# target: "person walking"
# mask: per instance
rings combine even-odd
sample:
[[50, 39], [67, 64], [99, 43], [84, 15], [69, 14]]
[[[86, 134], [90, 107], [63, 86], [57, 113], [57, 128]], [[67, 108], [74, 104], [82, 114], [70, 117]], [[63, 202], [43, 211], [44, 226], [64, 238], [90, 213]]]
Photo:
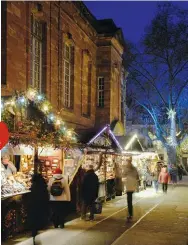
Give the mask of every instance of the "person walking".
[[66, 177], [62, 175], [62, 170], [59, 168], [58, 168], [54, 171], [53, 176], [49, 181], [48, 185], [48, 189], [50, 193], [50, 204], [52, 211], [52, 220], [55, 228], [61, 227], [59, 228], [64, 228], [64, 224], [66, 215], [68, 211], [68, 205], [71, 199], [69, 185]]
[[177, 167], [174, 165], [172, 165], [171, 172], [171, 179], [172, 177], [171, 182], [172, 180], [173, 185], [177, 184], [178, 168], [177, 170]]
[[31, 190], [29, 204], [28, 216], [29, 226], [31, 230], [33, 239], [33, 245], [36, 245], [35, 238], [37, 235], [39, 230], [43, 229], [48, 223], [49, 211], [49, 196], [47, 188], [47, 185], [41, 174], [34, 174], [32, 178], [32, 184], [30, 190]]
[[180, 163], [179, 165], [178, 163], [177, 169], [178, 171], [179, 181], [181, 181], [183, 176], [183, 168]]
[[159, 180], [158, 178], [159, 183], [163, 184], [162, 185], [162, 187], [163, 193], [167, 193], [168, 185], [168, 184], [170, 181], [170, 176], [167, 170], [167, 168], [162, 168], [160, 173], [159, 176]]
[[126, 164], [122, 170], [122, 180], [125, 186], [127, 195], [128, 212], [127, 221], [132, 220], [133, 214], [132, 196], [135, 190], [137, 189], [138, 185], [139, 177], [137, 169], [133, 166], [132, 161], [132, 157], [126, 160]]
[[81, 188], [82, 207], [81, 212], [81, 219], [83, 220], [87, 220], [86, 217], [87, 208], [89, 208], [90, 212], [89, 220], [94, 220], [94, 210], [95, 200], [97, 199], [98, 195], [99, 185], [99, 181], [98, 177], [95, 173], [93, 167], [93, 165], [89, 165], [89, 167], [87, 171], [84, 176]]
[[160, 168], [156, 163], [156, 165], [152, 174], [153, 179], [152, 177], [153, 186], [157, 194], [159, 185], [158, 180], [160, 172]]

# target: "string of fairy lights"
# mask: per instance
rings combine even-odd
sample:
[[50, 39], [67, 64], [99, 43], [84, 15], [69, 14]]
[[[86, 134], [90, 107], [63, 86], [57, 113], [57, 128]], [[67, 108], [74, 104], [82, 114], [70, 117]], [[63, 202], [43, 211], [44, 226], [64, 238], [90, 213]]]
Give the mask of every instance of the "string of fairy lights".
[[64, 136], [68, 141], [72, 142], [76, 142], [76, 138], [75, 133], [73, 129], [68, 129], [65, 124], [65, 123], [62, 119], [58, 113], [55, 113], [51, 104], [46, 98], [43, 94], [39, 93], [36, 89], [32, 88], [29, 88], [26, 92], [22, 93], [18, 93], [5, 101], [1, 100], [1, 111], [3, 116], [3, 113], [8, 112], [14, 115], [16, 115], [16, 111], [18, 111], [22, 109], [27, 107], [32, 101], [38, 109], [45, 115], [49, 122], [53, 124], [57, 132]]

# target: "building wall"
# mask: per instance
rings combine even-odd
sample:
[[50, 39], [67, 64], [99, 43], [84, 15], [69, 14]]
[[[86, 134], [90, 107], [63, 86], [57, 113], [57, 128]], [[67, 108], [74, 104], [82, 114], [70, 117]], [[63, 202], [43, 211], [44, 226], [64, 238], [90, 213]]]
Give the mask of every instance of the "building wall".
[[107, 124], [111, 124], [115, 120], [121, 120], [121, 114], [122, 110], [121, 103], [121, 91], [122, 59], [123, 48], [108, 37], [99, 37], [97, 41], [98, 50], [97, 51], [97, 77], [104, 77], [104, 88], [105, 92], [104, 99], [104, 108], [97, 107], [96, 116], [97, 117], [96, 124], [96, 128], [101, 128]]
[[[14, 90], [24, 91], [30, 86], [31, 80], [31, 17], [32, 15], [45, 25], [45, 41], [46, 47], [43, 53], [43, 57], [45, 61], [43, 64], [43, 73], [44, 84], [43, 91], [52, 104], [56, 111], [59, 111], [63, 119], [73, 127], [82, 128], [92, 128], [99, 124], [103, 126], [104, 124], [109, 123], [116, 117], [120, 118], [120, 105], [118, 111], [114, 108], [110, 109], [113, 102], [112, 98], [116, 97], [116, 92], [110, 92], [111, 89], [120, 90], [120, 81], [118, 81], [116, 86], [112, 86], [112, 65], [114, 62], [114, 56], [116, 61], [120, 62], [121, 58], [117, 55], [113, 49], [108, 37], [105, 41], [109, 46], [98, 45], [97, 41], [99, 38], [96, 31], [89, 22], [81, 13], [79, 9], [71, 2], [40, 2], [42, 9], [42, 15], [36, 13], [37, 2], [7, 2], [6, 21], [6, 25], [1, 26], [5, 30], [4, 34], [6, 41], [5, 51], [3, 57], [6, 57], [6, 69], [3, 69], [2, 74], [4, 81], [2, 85], [2, 96], [8, 96], [14, 94]], [[64, 79], [63, 54], [63, 49], [66, 42], [70, 42], [74, 49], [74, 86], [70, 89], [74, 90], [74, 97], [72, 98], [73, 108], [67, 109], [63, 106], [62, 99], [62, 87]], [[97, 108], [97, 76], [104, 75], [106, 79], [105, 96], [105, 108], [101, 110]], [[84, 64], [85, 60], [89, 62], [91, 70], [90, 78], [91, 82], [87, 85], [88, 67]], [[119, 104], [120, 92], [119, 90], [115, 104]]]

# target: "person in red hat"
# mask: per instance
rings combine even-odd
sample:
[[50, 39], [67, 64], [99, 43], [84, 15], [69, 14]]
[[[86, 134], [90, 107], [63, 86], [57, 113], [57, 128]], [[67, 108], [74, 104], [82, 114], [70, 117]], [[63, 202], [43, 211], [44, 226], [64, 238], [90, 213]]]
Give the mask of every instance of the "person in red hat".
[[64, 220], [66, 215], [68, 203], [69, 203], [71, 199], [70, 194], [70, 190], [67, 178], [66, 177], [62, 175], [62, 170], [59, 168], [58, 168], [54, 171], [53, 176], [49, 181], [48, 185], [48, 189], [50, 193], [50, 201], [52, 209], [52, 218], [54, 225], [55, 228], [61, 227], [59, 228], [64, 228]]

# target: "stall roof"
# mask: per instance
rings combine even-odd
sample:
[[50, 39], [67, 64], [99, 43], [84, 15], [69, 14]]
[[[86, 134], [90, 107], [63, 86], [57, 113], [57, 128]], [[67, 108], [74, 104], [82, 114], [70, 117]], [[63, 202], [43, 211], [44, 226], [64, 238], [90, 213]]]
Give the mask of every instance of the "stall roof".
[[139, 152], [143, 152], [144, 150], [140, 140], [136, 134], [133, 135], [131, 134], [123, 136], [118, 136], [116, 137], [120, 144], [123, 150], [135, 151]]
[[81, 143], [86, 144], [91, 147], [93, 146], [94, 147], [109, 148], [116, 149], [121, 151], [123, 150], [116, 137], [111, 130], [109, 125], [106, 125], [102, 130], [98, 132], [91, 130], [87, 130], [79, 131], [79, 135], [78, 138]]

